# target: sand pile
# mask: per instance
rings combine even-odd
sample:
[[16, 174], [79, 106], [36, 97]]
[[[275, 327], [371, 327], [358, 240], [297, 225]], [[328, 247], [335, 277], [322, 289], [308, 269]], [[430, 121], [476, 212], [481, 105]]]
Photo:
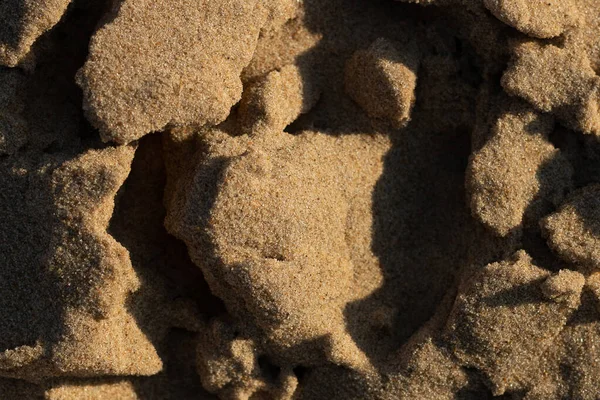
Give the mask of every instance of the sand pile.
[[10, 0], [0, 6], [0, 399], [214, 399], [423, 399], [598, 400], [600, 388], [600, 4], [593, 0], [568, 1], [466, 0], [176, 0], [161, 2], [142, 0]]

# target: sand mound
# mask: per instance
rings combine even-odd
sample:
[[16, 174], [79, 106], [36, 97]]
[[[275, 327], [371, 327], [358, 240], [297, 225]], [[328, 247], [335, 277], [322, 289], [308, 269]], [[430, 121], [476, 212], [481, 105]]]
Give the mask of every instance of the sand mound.
[[[359, 353], [345, 331], [342, 310], [345, 304], [361, 294], [358, 288], [353, 290], [352, 275], [361, 273], [352, 269], [352, 242], [368, 242], [369, 231], [361, 232], [360, 227], [368, 227], [371, 202], [370, 190], [381, 173], [383, 156], [389, 148], [388, 140], [353, 135], [337, 138], [316, 132], [307, 132], [295, 137], [282, 133], [275, 133], [263, 140], [256, 138], [251, 142], [245, 138], [233, 139], [220, 132], [214, 132], [207, 140], [210, 151], [203, 164], [217, 169], [207, 176], [202, 166], [196, 167], [199, 174], [191, 177], [192, 186], [187, 186], [173, 200], [173, 204], [182, 205], [168, 225], [171, 231], [187, 243], [193, 259], [205, 268], [205, 276], [237, 316], [254, 314], [257, 327], [276, 348], [291, 348], [323, 336], [332, 336], [326, 342], [314, 347], [330, 346], [331, 358], [348, 363], [362, 363]], [[216, 185], [218, 191], [209, 210], [199, 210], [206, 202], [206, 194], [200, 189]], [[215, 264], [203, 266], [207, 244], [214, 248]], [[210, 242], [201, 247], [204, 221], [208, 222]], [[298, 349], [292, 359], [313, 358], [307, 350]], [[315, 172], [315, 159], [327, 167]], [[333, 286], [324, 282], [337, 282]]]

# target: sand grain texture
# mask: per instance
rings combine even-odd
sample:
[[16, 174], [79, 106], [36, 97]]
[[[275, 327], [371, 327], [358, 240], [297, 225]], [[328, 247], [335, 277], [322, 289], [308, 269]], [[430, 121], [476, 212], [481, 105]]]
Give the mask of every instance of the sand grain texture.
[[519, 251], [510, 259], [503, 262], [490, 264], [470, 278], [461, 287], [448, 321], [446, 335], [456, 357], [465, 365], [476, 368], [482, 372], [492, 384], [492, 389], [495, 395], [501, 395], [508, 389], [519, 390], [520, 380], [519, 375], [528, 369], [563, 329], [569, 317], [578, 306], [583, 284], [583, 276], [574, 272], [578, 278], [561, 286], [560, 281], [566, 272], [555, 277], [531, 263], [531, 258], [523, 251]]
[[[342, 309], [356, 294], [352, 290], [352, 266], [346, 237], [347, 219], [356, 211], [368, 209], [370, 201], [369, 189], [380, 175], [382, 157], [389, 145], [384, 138], [367, 142], [359, 135], [336, 138], [315, 132], [307, 132], [294, 138], [282, 132], [251, 142], [244, 138], [233, 139], [216, 132], [212, 152], [192, 179], [192, 186], [179, 195], [186, 196], [185, 205], [166, 226], [190, 246], [192, 258], [203, 268], [213, 291], [218, 292], [236, 315], [252, 314], [256, 320], [256, 327], [264, 332], [265, 339], [277, 348], [291, 348], [323, 336], [331, 336], [322, 344], [331, 347], [329, 357], [348, 364], [363, 365], [366, 361], [345, 331]], [[193, 209], [203, 205], [201, 188], [218, 184], [218, 193], [207, 216], [209, 233], [217, 262], [207, 266], [204, 262], [201, 231], [204, 221], [197, 218], [207, 212]], [[316, 348], [307, 352], [299, 348], [288, 356], [299, 360], [316, 357]], [[218, 163], [225, 167], [216, 175], [207, 175], [201, 170]], [[315, 176], [314, 159], [329, 166]], [[182, 203], [175, 197], [171, 202]], [[312, 191], [303, 190], [308, 185]]]
[[302, 114], [307, 113], [317, 102], [319, 98], [319, 91], [315, 84], [304, 80], [298, 67], [294, 65], [286, 65], [279, 71], [272, 71], [263, 78], [252, 83], [244, 92], [239, 108], [240, 120], [244, 132], [251, 133], [255, 130], [271, 129], [275, 131], [282, 131]]
[[168, 125], [205, 124], [217, 124], [225, 120], [231, 108], [241, 98], [242, 86], [240, 76], [242, 69], [248, 65], [254, 51], [261, 27], [265, 24], [267, 12], [258, 0], [243, 2], [227, 0], [195, 2], [187, 0], [165, 3], [132, 0], [122, 3], [115, 19], [99, 30], [92, 39], [89, 57], [78, 78], [84, 93], [84, 108], [90, 121], [101, 131], [103, 140], [127, 143], [151, 132], [161, 130]]
[[600, 121], [598, 110], [600, 95], [598, 91], [600, 79], [592, 68], [590, 61], [579, 49], [567, 46], [560, 48], [550, 44], [546, 45], [535, 42], [526, 42], [515, 47], [512, 63], [506, 71], [502, 79], [502, 85], [509, 94], [521, 97], [527, 101], [540, 111], [552, 113], [570, 128], [587, 133], [599, 134], [600, 130]]
[[[140, 285], [128, 259], [128, 252], [105, 231], [112, 213], [114, 196], [128, 173], [134, 149], [129, 146], [116, 149], [92, 150], [70, 160], [49, 156], [39, 165], [21, 165], [22, 159], [4, 161], [3, 209], [6, 214], [2, 227], [3, 237], [12, 239], [4, 244], [5, 269], [3, 313], [18, 312], [22, 316], [5, 324], [3, 370], [7, 376], [86, 375], [101, 373], [154, 373], [161, 369], [160, 360], [124, 306], [125, 298]], [[21, 237], [12, 228], [14, 215], [19, 216]], [[28, 207], [10, 216], [11, 211], [24, 201]], [[35, 296], [23, 297], [35, 284], [38, 292]], [[36, 229], [42, 220], [48, 230]], [[21, 314], [18, 309], [31, 310]], [[38, 236], [29, 235], [36, 230]], [[28, 320], [36, 321], [32, 327]]]
[[550, 207], [559, 205], [565, 193], [571, 186], [572, 168], [568, 162], [550, 142], [548, 138], [555, 126], [552, 118], [542, 115], [519, 103], [510, 103], [505, 99], [498, 99], [505, 104], [500, 107], [499, 115], [491, 127], [491, 133], [486, 144], [472, 155], [467, 174], [467, 190], [470, 195], [470, 206], [474, 215], [497, 235], [504, 236], [521, 230], [524, 224], [535, 224], [547, 212]]
[[484, 0], [485, 6], [499, 19], [522, 32], [531, 36], [539, 38], [552, 38], [560, 35], [577, 23], [578, 13], [577, 2], [572, 0]]
[[383, 39], [379, 39], [366, 50], [357, 52], [348, 62], [345, 73], [345, 90], [371, 117], [383, 119], [400, 128], [410, 120], [410, 113], [415, 101], [415, 89], [417, 81], [417, 72], [419, 64], [419, 57], [417, 45], [413, 42], [402, 45], [395, 44]]
[[11, 67], [17, 66], [27, 57], [34, 42], [45, 32], [57, 24], [65, 12], [72, 0], [7, 0], [0, 3], [0, 65]]
[[7, 0], [0, 7], [0, 399], [278, 400], [484, 400], [598, 400], [600, 357], [600, 221], [600, 142], [599, 138], [600, 4], [595, 0], [247, 0], [117, 0]]
[[549, 244], [555, 252], [566, 260], [582, 267], [600, 268], [600, 255], [598, 248], [600, 221], [600, 186], [592, 185], [575, 192], [556, 213], [549, 216], [541, 223]]
[[57, 386], [50, 389], [45, 392], [45, 400], [68, 400], [72, 399], [91, 400], [108, 400], [112, 399], [127, 400], [137, 400], [139, 399], [131, 383], [126, 381], [121, 382], [93, 384], [66, 384]]

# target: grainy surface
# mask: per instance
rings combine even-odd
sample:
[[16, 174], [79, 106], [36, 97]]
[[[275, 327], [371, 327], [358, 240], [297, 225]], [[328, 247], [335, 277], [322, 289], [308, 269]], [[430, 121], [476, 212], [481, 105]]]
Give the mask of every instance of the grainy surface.
[[171, 2], [137, 1], [124, 1], [113, 20], [99, 30], [92, 39], [89, 57], [79, 76], [79, 82], [84, 92], [84, 108], [91, 122], [99, 129], [104, 140], [126, 143], [139, 138], [149, 132], [161, 130], [168, 125], [216, 124], [225, 120], [232, 106], [239, 101], [242, 92], [241, 71], [251, 60], [261, 28], [265, 23], [267, 12], [258, 0], [245, 1], [225, 0], [210, 1], [182, 0]]
[[7, 1], [0, 6], [0, 399], [247, 400], [371, 400], [597, 400], [600, 371], [600, 79], [600, 4], [595, 0], [568, 1], [548, 0], [175, 0]]
[[5, 0], [0, 5], [0, 65], [13, 67], [24, 61], [29, 54], [31, 47], [40, 36], [57, 24], [65, 12], [71, 0]]

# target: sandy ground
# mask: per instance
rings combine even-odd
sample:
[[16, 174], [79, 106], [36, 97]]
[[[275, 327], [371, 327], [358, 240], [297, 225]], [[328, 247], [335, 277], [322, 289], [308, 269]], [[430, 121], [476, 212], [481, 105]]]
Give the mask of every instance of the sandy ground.
[[600, 400], [600, 4], [595, 0], [168, 0], [10, 0], [0, 4], [0, 399], [93, 400], [226, 399], [537, 400]]

